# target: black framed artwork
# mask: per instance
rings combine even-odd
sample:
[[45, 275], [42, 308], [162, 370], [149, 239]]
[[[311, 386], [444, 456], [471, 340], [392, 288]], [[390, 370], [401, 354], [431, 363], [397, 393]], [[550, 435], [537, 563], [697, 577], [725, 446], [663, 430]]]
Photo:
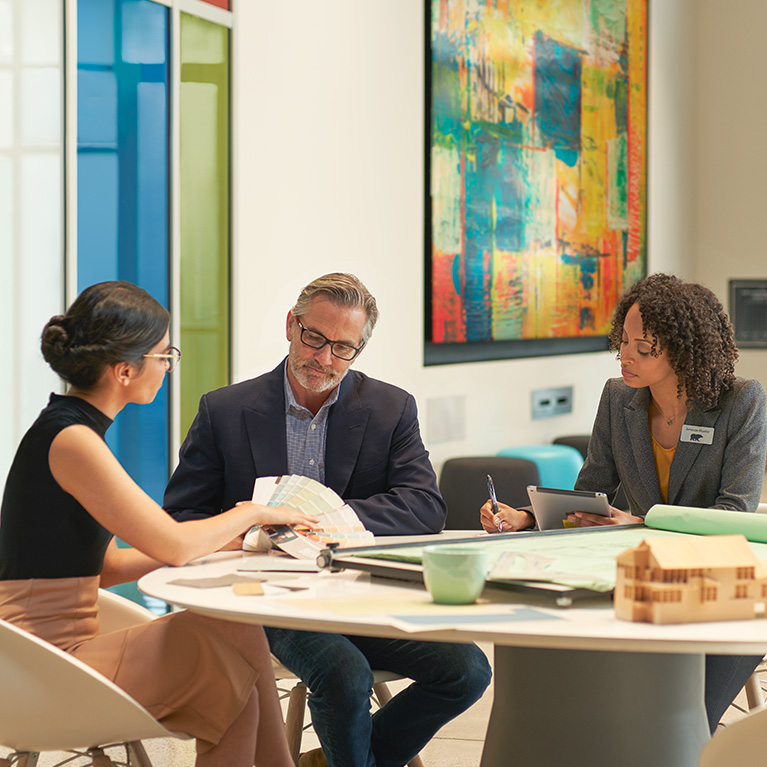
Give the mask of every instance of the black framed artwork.
[[647, 0], [605, 0], [599, 4], [578, 0], [477, 3], [467, 0], [427, 0], [426, 92], [425, 365], [604, 350], [613, 309], [624, 291], [647, 273]]

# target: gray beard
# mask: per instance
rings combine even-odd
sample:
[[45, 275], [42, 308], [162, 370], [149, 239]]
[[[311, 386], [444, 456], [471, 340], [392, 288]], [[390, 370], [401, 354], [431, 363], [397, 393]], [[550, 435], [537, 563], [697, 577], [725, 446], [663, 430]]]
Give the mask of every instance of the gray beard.
[[309, 391], [320, 393], [331, 390], [340, 384], [348, 371], [348, 369], [339, 375], [334, 373], [325, 374], [325, 382], [319, 386], [311, 380], [315, 376], [312, 374], [306, 374], [304, 368], [298, 364], [289, 356], [288, 362], [291, 371], [299, 384]]

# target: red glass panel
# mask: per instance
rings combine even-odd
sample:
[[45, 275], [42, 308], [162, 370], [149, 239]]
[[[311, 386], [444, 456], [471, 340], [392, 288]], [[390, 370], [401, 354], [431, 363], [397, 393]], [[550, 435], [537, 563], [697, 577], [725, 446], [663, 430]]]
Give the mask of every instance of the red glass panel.
[[204, 0], [202, 1], [226, 10], [231, 10], [231, 0]]

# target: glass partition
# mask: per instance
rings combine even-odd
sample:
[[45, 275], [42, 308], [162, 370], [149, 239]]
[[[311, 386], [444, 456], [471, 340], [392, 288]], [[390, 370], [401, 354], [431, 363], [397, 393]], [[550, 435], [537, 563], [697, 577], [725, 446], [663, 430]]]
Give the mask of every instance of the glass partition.
[[180, 369], [181, 393], [180, 432], [182, 439], [196, 414], [200, 395], [229, 383], [230, 334], [229, 317], [230, 200], [229, 145], [229, 30], [198, 17], [182, 13], [180, 19], [181, 41], [180, 140], [180, 307], [181, 325], [180, 344], [184, 353], [184, 362]]
[[[78, 240], [77, 269], [78, 292], [90, 284], [105, 280], [123, 279], [139, 284], [165, 306], [169, 306], [169, 107], [169, 8], [147, 0], [78, 0], [77, 201]], [[119, 415], [108, 433], [108, 442], [125, 468], [144, 490], [161, 503], [169, 468], [169, 390], [166, 382], [152, 405], [130, 405]]]
[[64, 302], [63, 179], [63, 10], [61, 0], [0, 0], [0, 324], [8, 330], [5, 341], [3, 374], [0, 378], [0, 397], [3, 427], [0, 431], [0, 482], [4, 481], [19, 440], [45, 405], [51, 391], [60, 391], [59, 381], [43, 360], [40, 351], [40, 333], [47, 319], [61, 311]]

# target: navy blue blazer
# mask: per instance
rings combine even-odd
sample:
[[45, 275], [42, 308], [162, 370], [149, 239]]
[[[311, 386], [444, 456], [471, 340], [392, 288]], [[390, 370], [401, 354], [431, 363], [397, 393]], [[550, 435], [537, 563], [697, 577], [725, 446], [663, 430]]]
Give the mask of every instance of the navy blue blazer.
[[[340, 385], [338, 401], [330, 408], [326, 434], [325, 482], [353, 507], [367, 529], [377, 535], [391, 535], [436, 533], [443, 528], [447, 511], [438, 489], [436, 477], [420, 435], [415, 399], [405, 391], [350, 369]], [[178, 521], [209, 517], [251, 498], [256, 477], [287, 474], [287, 454], [285, 420], [284, 361], [276, 369], [261, 376], [208, 393], [201, 398], [198, 413], [179, 452], [179, 464], [167, 485], [163, 505]]]

